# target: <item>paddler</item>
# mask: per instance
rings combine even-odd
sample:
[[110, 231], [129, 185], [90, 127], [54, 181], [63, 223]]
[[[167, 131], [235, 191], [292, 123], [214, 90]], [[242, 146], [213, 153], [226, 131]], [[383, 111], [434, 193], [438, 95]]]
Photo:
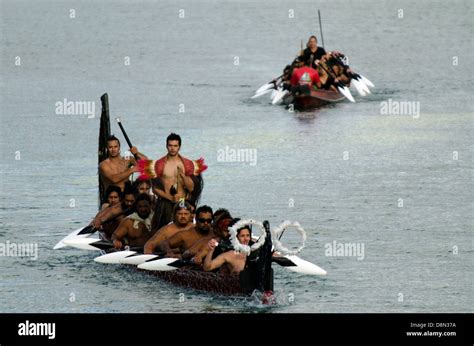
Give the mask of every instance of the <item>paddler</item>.
[[[192, 247], [196, 243], [203, 238], [215, 236], [211, 226], [213, 221], [213, 212], [211, 207], [205, 205], [200, 207], [196, 211], [196, 224], [187, 230], [176, 233], [174, 236], [161, 242], [160, 246], [161, 250], [165, 252], [167, 257], [181, 258], [181, 254]], [[176, 254], [172, 249], [177, 249], [180, 254]]]
[[173, 213], [174, 207], [181, 199], [190, 200], [194, 203], [198, 198], [202, 188], [202, 181], [199, 174], [207, 168], [202, 158], [196, 161], [192, 161], [180, 155], [179, 152], [181, 148], [181, 137], [177, 134], [171, 133], [166, 140], [167, 155], [155, 161], [149, 160], [140, 160], [139, 165], [140, 179], [153, 179], [153, 191], [158, 197], [156, 204], [155, 215], [152, 224], [152, 229], [157, 230], [170, 223], [173, 219]]
[[202, 265], [204, 259], [209, 251], [208, 244], [209, 240], [213, 238], [220, 244], [214, 251], [213, 259], [223, 252], [228, 251], [232, 246], [229, 239], [229, 227], [241, 219], [233, 219], [230, 213], [227, 209], [222, 208], [217, 210], [214, 214], [214, 219], [213, 228], [215, 235], [206, 237], [194, 244], [191, 248], [184, 252], [182, 258], [185, 259], [191, 259], [191, 261], [197, 265]]
[[151, 204], [151, 197], [147, 194], [141, 194], [137, 196], [135, 207], [135, 212], [124, 219], [112, 235], [113, 244], [116, 249], [120, 249], [127, 245], [131, 247], [143, 247], [152, 235], [151, 228], [151, 222], [153, 215]]
[[322, 47], [318, 47], [317, 43], [318, 43], [316, 36], [312, 35], [308, 40], [307, 44], [307, 48], [301, 51], [298, 57], [296, 58], [295, 63], [302, 63], [306, 66], [316, 69], [317, 68], [316, 61], [321, 59], [326, 53], [325, 49]]
[[183, 200], [181, 202], [176, 204], [174, 208], [174, 221], [169, 224], [164, 226], [155, 233], [147, 242], [144, 247], [144, 254], [152, 254], [160, 245], [163, 241], [170, 238], [180, 231], [184, 231], [188, 230], [193, 227], [192, 208], [191, 204]]
[[[121, 200], [121, 202], [108, 207], [98, 213], [94, 218], [91, 223], [93, 227], [100, 230], [100, 235], [105, 239], [110, 240], [110, 238], [124, 217], [134, 212], [134, 208], [135, 200], [136, 200], [134, 192], [130, 186], [128, 186], [123, 193], [123, 197]], [[104, 221], [108, 220], [115, 217], [117, 217], [112, 221], [105, 224], [104, 225]]]
[[[205, 271], [211, 271], [222, 267], [226, 271], [231, 274], [237, 274], [244, 270], [247, 258], [246, 254], [242, 253], [232, 250], [225, 252], [213, 259], [213, 254], [216, 247], [219, 243], [215, 239], [211, 239], [208, 243], [209, 250], [205, 258], [203, 267]], [[244, 245], [248, 245], [251, 239], [251, 230], [247, 225], [237, 230], [237, 238], [240, 243]]]
[[[99, 171], [104, 185], [104, 189], [107, 189], [109, 185], [116, 185], [123, 191], [125, 187], [125, 183], [129, 180], [129, 176], [136, 172], [137, 168], [135, 159], [131, 156], [128, 160], [120, 155], [120, 141], [113, 135], [107, 139], [107, 148], [108, 158], [101, 162], [99, 166]], [[137, 147], [132, 147], [130, 150], [132, 154], [137, 155], [139, 159], [148, 159], [145, 155], [139, 153]]]

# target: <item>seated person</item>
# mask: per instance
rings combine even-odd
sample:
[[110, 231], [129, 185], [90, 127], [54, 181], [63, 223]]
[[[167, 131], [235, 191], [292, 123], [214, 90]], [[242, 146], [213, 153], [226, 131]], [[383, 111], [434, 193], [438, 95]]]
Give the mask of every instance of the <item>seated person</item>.
[[[135, 196], [131, 188], [126, 187], [121, 202], [108, 207], [98, 213], [95, 217], [90, 224], [95, 228], [100, 230], [100, 234], [103, 239], [109, 240], [113, 233], [116, 229], [125, 216], [132, 214], [134, 211]], [[112, 221], [107, 221], [112, 219]]]
[[290, 81], [291, 86], [295, 86], [308, 85], [310, 89], [314, 86], [321, 88], [321, 84], [319, 76], [318, 71], [309, 67], [305, 66], [300, 68], [295, 68], [292, 73]]
[[[215, 239], [211, 239], [208, 243], [209, 251], [205, 258], [203, 267], [205, 271], [211, 271], [222, 267], [228, 270], [229, 274], [239, 274], [245, 267], [247, 257], [244, 253], [240, 253], [233, 250], [228, 251], [221, 254], [214, 259], [212, 259], [213, 252], [218, 244]], [[251, 239], [251, 230], [247, 225], [237, 230], [237, 239], [241, 244], [248, 245]]]
[[122, 194], [121, 188], [115, 185], [109, 185], [105, 193], [104, 197], [104, 201], [102, 205], [101, 206], [101, 210], [107, 209], [106, 208], [120, 203]]
[[146, 193], [150, 193], [151, 187], [151, 181], [149, 180], [138, 180], [138, 179], [133, 183], [133, 187], [137, 192], [137, 194]]
[[[213, 228], [215, 235], [215, 239], [219, 242], [219, 246], [214, 253], [216, 257], [222, 252], [222, 248], [228, 249], [232, 247], [229, 238], [229, 232], [228, 228], [233, 224], [233, 220], [228, 210], [224, 209], [218, 209], [214, 214], [215, 219], [214, 220]], [[192, 246], [191, 248], [184, 252], [182, 258], [185, 259], [191, 258], [194, 263], [198, 265], [201, 265], [209, 250], [208, 247], [208, 242], [214, 236], [209, 236], [202, 239]]]
[[149, 239], [145, 245], [144, 250], [144, 254], [151, 254], [160, 246], [161, 242], [172, 237], [178, 232], [187, 230], [194, 226], [192, 222], [192, 207], [189, 202], [184, 202], [177, 203], [174, 208], [174, 221], [164, 226], [160, 229]]
[[[181, 258], [181, 254], [192, 247], [197, 242], [204, 237], [215, 236], [211, 226], [213, 219], [213, 212], [211, 207], [205, 205], [198, 208], [196, 212], [197, 217], [196, 220], [196, 224], [191, 227], [187, 230], [184, 230], [177, 233], [170, 238], [162, 241], [160, 245], [161, 250], [165, 252], [168, 257], [172, 257]], [[171, 249], [179, 249], [179, 254], [177, 254]]]
[[151, 222], [153, 215], [150, 196], [147, 194], [141, 194], [137, 196], [135, 207], [136, 212], [123, 219], [118, 227], [114, 232], [112, 236], [113, 243], [115, 248], [119, 249], [123, 248], [124, 244], [133, 247], [143, 247], [150, 238], [152, 234], [151, 231]]

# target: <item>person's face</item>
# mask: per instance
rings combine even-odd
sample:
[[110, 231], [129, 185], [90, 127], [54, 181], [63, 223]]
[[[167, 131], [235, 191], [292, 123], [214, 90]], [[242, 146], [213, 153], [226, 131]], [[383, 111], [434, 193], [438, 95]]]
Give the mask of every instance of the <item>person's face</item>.
[[170, 140], [167, 142], [167, 146], [168, 154], [171, 156], [176, 156], [179, 152], [180, 147], [179, 142], [178, 140]]
[[315, 38], [311, 38], [309, 41], [309, 48], [314, 49], [317, 47], [317, 40]]
[[116, 140], [111, 140], [113, 141], [108, 141], [107, 146], [109, 157], [116, 157], [120, 155], [120, 146], [118, 141]]
[[128, 194], [124, 196], [124, 198], [123, 202], [126, 208], [132, 207], [134, 205], [135, 201], [135, 196], [132, 194]]
[[213, 221], [211, 213], [207, 212], [200, 212], [197, 217], [196, 222], [197, 229], [201, 231], [203, 233], [207, 233], [210, 231], [212, 222]]
[[175, 215], [175, 221], [179, 226], [183, 226], [189, 223], [191, 219], [191, 213], [189, 210], [185, 209], [181, 209], [177, 211]]
[[140, 200], [142, 201], [138, 202], [136, 207], [137, 211], [138, 214], [140, 218], [145, 219], [150, 215], [151, 211], [151, 205], [148, 201], [144, 200]]
[[250, 241], [250, 231], [246, 229], [242, 229], [237, 236], [238, 239], [240, 243], [244, 245], [248, 245]]
[[147, 183], [143, 183], [138, 186], [138, 191], [140, 194], [143, 193], [147, 193], [149, 191], [150, 187]]
[[228, 229], [229, 225], [232, 221], [232, 219], [222, 219], [224, 220], [220, 220], [216, 226], [216, 230], [221, 237], [224, 238], [228, 238], [229, 236], [229, 231]]
[[115, 191], [114, 191], [110, 193], [108, 197], [108, 202], [110, 206], [112, 206], [118, 204], [120, 202], [120, 198], [118, 193]]

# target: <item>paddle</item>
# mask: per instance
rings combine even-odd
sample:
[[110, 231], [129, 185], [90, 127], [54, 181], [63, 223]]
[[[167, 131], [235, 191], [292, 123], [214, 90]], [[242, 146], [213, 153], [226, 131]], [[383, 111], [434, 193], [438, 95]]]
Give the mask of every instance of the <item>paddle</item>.
[[318, 15], [320, 30], [322, 45], [323, 49], [324, 47], [324, 41], [322, 27], [322, 23], [321, 18], [320, 11], [318, 8]]
[[140, 252], [127, 250], [122, 250], [124, 251], [119, 251], [106, 254], [95, 258], [94, 261], [101, 263], [114, 264], [125, 264], [138, 265], [148, 260], [150, 260], [160, 256], [163, 257], [164, 253], [148, 254], [143, 254], [143, 251]]
[[109, 241], [102, 240], [94, 238], [77, 238], [77, 237], [72, 239], [66, 240], [64, 242], [65, 244], [74, 248], [85, 250], [103, 250], [110, 249], [114, 248], [113, 242]]
[[[350, 75], [351, 77], [364, 85], [367, 89], [368, 93], [370, 93], [370, 92], [367, 86], [374, 88], [375, 87], [373, 83], [367, 78], [357, 73], [351, 72]], [[335, 55], [336, 62], [344, 68], [349, 68], [349, 66], [344, 63], [340, 57], [336, 56]]]
[[277, 90], [277, 93], [273, 96], [272, 100], [272, 104], [275, 104], [282, 100], [289, 92], [288, 90], [285, 90], [281, 87], [280, 86]]
[[[69, 246], [63, 241], [78, 238], [83, 238], [88, 237], [97, 231], [98, 229], [94, 228], [92, 225], [88, 225], [88, 226], [78, 229], [72, 232], [65, 237], [56, 244], [53, 248], [54, 250], [62, 248]], [[118, 217], [126, 214], [130, 213], [133, 209], [130, 208], [123, 211], [118, 214], [111, 217], [102, 222], [101, 225], [104, 225], [113, 221]]]
[[138, 265], [137, 267], [140, 269], [156, 271], [170, 271], [194, 264], [189, 260], [185, 260], [173, 258], [154, 258]]
[[[132, 148], [133, 146], [122, 124], [120, 120], [121, 119], [117, 117], [116, 120], [123, 134], [126, 141], [129, 146], [129, 148]], [[137, 154], [133, 154], [136, 160], [139, 160], [139, 158]]]
[[[70, 246], [76, 248], [84, 250], [106, 250], [113, 249], [114, 245], [112, 241], [98, 239], [96, 238], [73, 238], [75, 239], [66, 240], [65, 243]], [[139, 251], [143, 251], [143, 247], [129, 247], [128, 251], [138, 252]]]
[[266, 83], [259, 88], [257, 89], [255, 93], [258, 94], [269, 89], [277, 88], [276, 87], [276, 85], [279, 79], [280, 79], [284, 76], [283, 75], [282, 73], [281, 75]]
[[[355, 101], [349, 89], [340, 82], [335, 82], [334, 80], [334, 84], [337, 88], [341, 94], [342, 94], [348, 99], [352, 102], [356, 102]], [[327, 76], [331, 76], [331, 73], [320, 63], [318, 63], [318, 67], [319, 66], [329, 75]]]

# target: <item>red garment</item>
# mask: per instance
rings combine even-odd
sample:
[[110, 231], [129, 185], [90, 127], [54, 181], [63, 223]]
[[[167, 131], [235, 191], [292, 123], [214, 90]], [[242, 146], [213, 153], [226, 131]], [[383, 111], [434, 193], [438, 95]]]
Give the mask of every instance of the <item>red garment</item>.
[[[185, 169], [185, 176], [189, 176], [193, 175], [194, 171], [194, 165], [192, 161], [186, 158], [185, 158], [178, 154], [182, 161]], [[167, 158], [167, 156], [165, 156], [156, 161], [154, 167], [156, 176], [159, 177], [162, 175]]]
[[292, 86], [300, 85], [305, 84], [312, 86], [312, 85], [320, 82], [319, 74], [318, 73], [315, 69], [305, 66], [301, 68], [295, 68], [293, 71], [290, 82]]
[[[159, 177], [163, 174], [164, 166], [167, 159], [167, 155], [158, 160], [139, 160], [138, 164], [140, 176], [139, 177], [140, 180], [144, 180], [151, 179]], [[185, 171], [186, 176], [198, 175], [207, 169], [207, 165], [204, 163], [204, 159], [202, 158], [193, 161], [183, 157], [179, 155], [183, 163]]]

